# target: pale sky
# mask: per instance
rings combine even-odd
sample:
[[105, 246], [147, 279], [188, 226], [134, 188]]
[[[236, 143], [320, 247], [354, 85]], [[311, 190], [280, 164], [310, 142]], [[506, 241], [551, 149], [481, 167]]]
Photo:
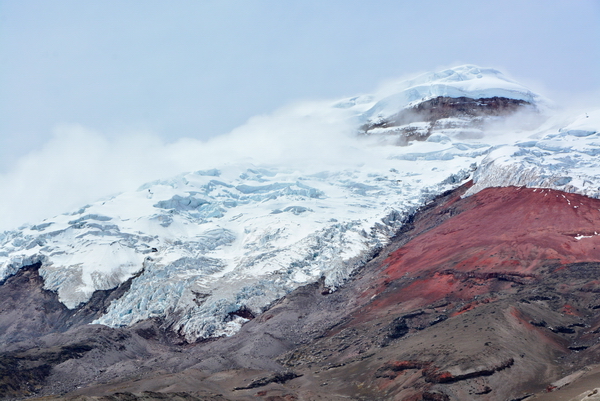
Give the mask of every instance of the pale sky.
[[[302, 100], [335, 99], [374, 91], [383, 82], [413, 74], [466, 63], [495, 68], [556, 101], [600, 96], [600, 0], [407, 1], [301, 0], [186, 0], [164, 1], [140, 0], [0, 0], [0, 184], [19, 187], [23, 195], [33, 191], [16, 171], [28, 163], [50, 169], [49, 165], [65, 159], [60, 153], [83, 151], [96, 142], [78, 137], [82, 146], [68, 150], [70, 134], [61, 133], [62, 126], [75, 124], [94, 133], [94, 140], [110, 144], [123, 139], [130, 144], [147, 134], [163, 146], [187, 137], [203, 141], [229, 132], [257, 115], [269, 114], [283, 106]], [[42, 162], [31, 162], [42, 153], [48, 157]]]
[[130, 130], [151, 131], [167, 139], [184, 136], [204, 138], [228, 132], [255, 114], [262, 114], [299, 99], [337, 98], [372, 91], [382, 81], [422, 71], [465, 63], [497, 68], [516, 77], [536, 84], [553, 93], [589, 93], [600, 88], [600, 2], [596, 0], [422, 1], [270, 1], [248, 0], [158, 1], [0, 0], [0, 145], [1, 169], [5, 171], [7, 162], [44, 143], [57, 125], [76, 123], [114, 136]]

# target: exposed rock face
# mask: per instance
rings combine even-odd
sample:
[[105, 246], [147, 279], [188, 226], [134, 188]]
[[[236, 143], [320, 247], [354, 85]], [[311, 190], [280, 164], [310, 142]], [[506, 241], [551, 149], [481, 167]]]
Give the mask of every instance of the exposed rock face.
[[[301, 287], [246, 324], [236, 336], [194, 344], [179, 343], [161, 329], [161, 321], [146, 321], [130, 328], [112, 329], [100, 326], [80, 326], [52, 334], [4, 346], [0, 358], [3, 369], [3, 397], [22, 397], [33, 392], [42, 395], [63, 394], [57, 398], [144, 400], [158, 399], [267, 400], [377, 400], [477, 400], [558, 399], [564, 391], [579, 391], [572, 396], [592, 394], [600, 371], [592, 367], [600, 362], [598, 335], [600, 328], [600, 235], [600, 200], [552, 190], [517, 188], [488, 188], [472, 196], [460, 198], [470, 184], [436, 199], [414, 216], [388, 246], [340, 289], [330, 294], [321, 282]], [[23, 302], [12, 308], [27, 309]]]
[[523, 100], [500, 97], [474, 99], [465, 97], [452, 98], [440, 96], [429, 100], [423, 101], [410, 108], [403, 110], [391, 118], [388, 126], [398, 126], [410, 123], [419, 120], [413, 120], [420, 117], [420, 121], [425, 121], [434, 122], [441, 119], [453, 117], [473, 117], [496, 116], [505, 116], [514, 113], [522, 108], [531, 104]]
[[0, 307], [0, 344], [5, 345], [37, 338], [47, 334], [65, 332], [70, 328], [90, 323], [104, 312], [111, 301], [120, 297], [129, 287], [131, 280], [112, 290], [102, 291], [96, 291], [88, 302], [74, 309], [68, 309], [64, 304], [60, 302], [55, 292], [44, 289], [44, 283], [38, 272], [42, 264], [38, 263], [19, 269], [16, 274], [7, 278], [0, 286], [0, 299], [3, 303]]
[[457, 98], [441, 96], [419, 102], [412, 106], [403, 109], [396, 114], [373, 123], [364, 124], [361, 128], [362, 132], [367, 135], [397, 135], [399, 145], [405, 145], [414, 140], [426, 140], [433, 132], [448, 129], [457, 129], [465, 131], [464, 136], [474, 129], [478, 130], [495, 117], [505, 117], [520, 111], [535, 111], [533, 105], [524, 100], [501, 97], [484, 98], [476, 99], [464, 97]]

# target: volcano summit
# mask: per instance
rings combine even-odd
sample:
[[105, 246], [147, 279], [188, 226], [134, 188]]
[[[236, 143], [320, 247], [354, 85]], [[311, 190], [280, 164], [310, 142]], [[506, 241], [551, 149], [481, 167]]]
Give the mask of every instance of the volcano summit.
[[352, 128], [332, 152], [348, 155], [342, 164], [337, 159], [276, 164], [259, 160], [233, 161], [146, 184], [142, 187], [0, 235], [2, 374], [0, 393], [5, 398], [45, 397], [110, 399], [321, 400], [488, 400], [559, 399], [572, 390], [592, 401], [600, 371], [598, 354], [600, 239], [600, 111], [592, 110], [577, 116], [560, 116], [551, 102], [494, 70], [466, 65], [405, 80], [380, 93], [331, 102], [324, 110]]

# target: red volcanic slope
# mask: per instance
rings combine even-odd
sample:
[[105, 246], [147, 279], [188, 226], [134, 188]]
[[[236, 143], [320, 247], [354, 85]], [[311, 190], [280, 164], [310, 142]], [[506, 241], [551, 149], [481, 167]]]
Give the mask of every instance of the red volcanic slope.
[[[452, 294], [462, 299], [471, 299], [476, 295], [483, 295], [495, 289], [488, 285], [504, 286], [535, 279], [542, 266], [551, 266], [555, 269], [567, 263], [600, 262], [600, 200], [554, 190], [507, 187], [503, 188], [489, 188], [469, 197], [455, 201], [451, 207], [455, 215], [436, 227], [418, 236], [390, 254], [383, 264], [385, 268], [375, 291], [380, 294], [393, 281], [403, 282], [402, 289], [374, 301], [371, 306], [377, 308], [385, 304], [405, 302], [404, 309], [408, 310], [429, 304]], [[467, 278], [482, 284], [466, 287], [461, 283]]]

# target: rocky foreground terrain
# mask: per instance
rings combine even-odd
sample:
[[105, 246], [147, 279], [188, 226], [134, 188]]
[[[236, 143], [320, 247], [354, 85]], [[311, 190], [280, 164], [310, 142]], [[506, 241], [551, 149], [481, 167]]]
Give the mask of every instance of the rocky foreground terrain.
[[88, 310], [105, 308], [105, 302], [120, 291], [95, 294], [96, 306], [86, 305], [87, 310], [66, 311], [54, 293], [44, 290], [35, 266], [21, 270], [0, 286], [1, 296], [15, 301], [1, 310], [3, 340], [1, 393], [3, 398], [67, 399], [140, 400], [169, 399], [194, 400], [525, 400], [597, 399], [600, 376], [599, 334], [600, 330], [600, 235], [600, 200], [548, 189], [491, 188], [461, 199], [471, 182], [423, 207], [377, 257], [365, 265], [344, 287], [333, 293], [321, 283], [301, 287], [243, 326], [237, 335], [190, 344], [161, 329], [161, 320], [147, 321], [128, 328], [112, 328], [96, 325], [78, 325], [78, 314], [91, 316]]

